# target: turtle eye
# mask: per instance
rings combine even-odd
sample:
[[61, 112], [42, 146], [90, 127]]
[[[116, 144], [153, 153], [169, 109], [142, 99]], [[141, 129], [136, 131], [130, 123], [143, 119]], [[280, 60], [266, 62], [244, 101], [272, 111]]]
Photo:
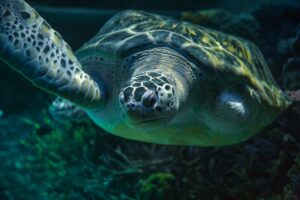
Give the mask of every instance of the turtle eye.
[[157, 100], [157, 97], [154, 91], [149, 91], [144, 94], [142, 100], [143, 98], [142, 102], [143, 106], [147, 107], [145, 108], [153, 107], [155, 104]]

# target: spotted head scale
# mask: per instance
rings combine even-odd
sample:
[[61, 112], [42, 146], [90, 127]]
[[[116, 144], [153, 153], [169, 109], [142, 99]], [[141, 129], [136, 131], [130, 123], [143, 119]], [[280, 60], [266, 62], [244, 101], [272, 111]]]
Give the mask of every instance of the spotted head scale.
[[133, 77], [123, 88], [120, 93], [120, 104], [122, 112], [126, 115], [126, 119], [131, 121], [133, 123], [140, 123], [149, 121], [162, 120], [166, 118], [174, 113], [178, 110], [179, 104], [177, 97], [176, 99], [175, 90], [172, 81], [165, 76], [161, 73], [157, 72], [151, 72], [151, 71]]

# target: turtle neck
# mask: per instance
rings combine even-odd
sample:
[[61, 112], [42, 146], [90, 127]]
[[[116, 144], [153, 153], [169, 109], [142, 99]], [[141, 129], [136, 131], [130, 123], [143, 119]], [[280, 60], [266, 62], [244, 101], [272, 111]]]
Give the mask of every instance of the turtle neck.
[[196, 77], [196, 71], [197, 69], [195, 65], [178, 52], [167, 47], [155, 47], [155, 48], [144, 50], [132, 55], [131, 69], [133, 69], [132, 78], [143, 74], [146, 72], [155, 72], [163, 74], [168, 77], [169, 80], [174, 83], [180, 94], [182, 94], [181, 101], [185, 101], [186, 98], [189, 91], [193, 85], [195, 81]]

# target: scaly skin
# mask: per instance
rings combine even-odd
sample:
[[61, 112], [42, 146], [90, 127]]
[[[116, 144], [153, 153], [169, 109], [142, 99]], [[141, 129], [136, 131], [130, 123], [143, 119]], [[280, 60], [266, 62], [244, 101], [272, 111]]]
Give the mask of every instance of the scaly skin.
[[0, 0], [0, 58], [12, 68], [17, 71], [31, 81], [35, 85], [42, 89], [67, 99], [81, 106], [89, 108], [98, 107], [101, 103], [102, 97], [102, 93], [97, 83], [87, 74], [83, 70], [80, 64], [69, 46], [61, 37], [43, 18], [39, 16], [35, 10], [22, 0]]

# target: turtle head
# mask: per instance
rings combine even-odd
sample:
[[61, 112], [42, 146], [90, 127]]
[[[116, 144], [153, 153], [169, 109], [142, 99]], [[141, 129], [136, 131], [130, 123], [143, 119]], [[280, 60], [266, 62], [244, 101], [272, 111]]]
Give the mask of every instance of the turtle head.
[[132, 74], [127, 82], [121, 90], [119, 94], [119, 104], [125, 121], [129, 126], [147, 128], [155, 128], [161, 125], [168, 125], [173, 122], [173, 120], [180, 110], [184, 109], [189, 95], [189, 91], [193, 81], [191, 69], [191, 62], [175, 50], [167, 47], [157, 47], [140, 51], [128, 58], [124, 64], [128, 69], [132, 69]]
[[119, 97], [120, 106], [125, 120], [128, 124], [136, 126], [140, 124], [162, 124], [173, 117], [179, 107], [179, 102], [176, 96], [176, 89], [174, 83], [171, 78], [159, 72], [152, 71], [134, 76], [127, 82], [121, 91]]

